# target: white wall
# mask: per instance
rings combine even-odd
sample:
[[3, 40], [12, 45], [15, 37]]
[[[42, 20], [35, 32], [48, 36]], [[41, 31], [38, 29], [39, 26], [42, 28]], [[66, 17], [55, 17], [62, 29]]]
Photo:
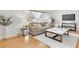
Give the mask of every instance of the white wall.
[[61, 23], [62, 19], [62, 15], [65, 14], [75, 14], [76, 15], [76, 19], [77, 29], [79, 32], [79, 10], [51, 10], [50, 13], [48, 12], [52, 17], [55, 21], [56, 22], [54, 23], [59, 25]]
[[12, 18], [11, 20], [14, 22], [10, 25], [8, 27], [7, 25], [6, 32], [2, 25], [0, 25], [0, 38], [1, 40], [4, 36], [4, 33], [2, 32], [5, 32], [6, 37], [9, 37], [17, 35], [18, 31], [18, 29], [19, 29], [22, 22], [22, 20], [25, 16], [25, 11], [21, 10], [0, 10], [0, 15], [9, 16], [13, 17]]

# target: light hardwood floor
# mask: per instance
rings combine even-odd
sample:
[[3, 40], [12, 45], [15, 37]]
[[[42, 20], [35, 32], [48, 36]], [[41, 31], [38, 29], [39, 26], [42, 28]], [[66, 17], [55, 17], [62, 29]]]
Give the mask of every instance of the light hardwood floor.
[[31, 36], [30, 37], [29, 41], [27, 43], [24, 38], [25, 37], [20, 36], [17, 36], [12, 38], [1, 40], [0, 43], [0, 48], [48, 48], [48, 46], [39, 41]]
[[[34, 38], [32, 37], [34, 36], [30, 36], [30, 38], [28, 42], [25, 41], [24, 37], [20, 36], [15, 36], [17, 37], [14, 37], [6, 39], [0, 41], [0, 48], [49, 48], [49, 47], [41, 42]], [[79, 39], [76, 46], [78, 49], [79, 47]], [[79, 33], [77, 32], [71, 32], [76, 34], [79, 35]]]

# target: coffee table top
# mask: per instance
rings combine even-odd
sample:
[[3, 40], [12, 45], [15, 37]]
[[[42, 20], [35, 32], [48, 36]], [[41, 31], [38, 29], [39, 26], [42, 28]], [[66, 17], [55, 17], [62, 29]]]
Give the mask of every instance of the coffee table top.
[[69, 29], [62, 28], [58, 28], [54, 27], [54, 28], [47, 29], [46, 31], [58, 34], [62, 34], [61, 35], [67, 32]]

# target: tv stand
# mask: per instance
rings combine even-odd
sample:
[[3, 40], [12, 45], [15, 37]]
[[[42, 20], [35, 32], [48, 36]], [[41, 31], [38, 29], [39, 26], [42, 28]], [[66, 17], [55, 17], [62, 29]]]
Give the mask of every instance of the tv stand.
[[63, 28], [67, 28], [72, 31], [76, 31], [76, 23], [63, 23], [62, 21], [62, 26]]

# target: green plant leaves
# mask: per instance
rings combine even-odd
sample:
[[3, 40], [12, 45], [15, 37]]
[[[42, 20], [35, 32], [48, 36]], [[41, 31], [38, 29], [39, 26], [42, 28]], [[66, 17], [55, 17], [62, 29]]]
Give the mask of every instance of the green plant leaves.
[[11, 18], [13, 17], [10, 17], [0, 16], [0, 24], [4, 26], [7, 26], [11, 24], [12, 23]]

